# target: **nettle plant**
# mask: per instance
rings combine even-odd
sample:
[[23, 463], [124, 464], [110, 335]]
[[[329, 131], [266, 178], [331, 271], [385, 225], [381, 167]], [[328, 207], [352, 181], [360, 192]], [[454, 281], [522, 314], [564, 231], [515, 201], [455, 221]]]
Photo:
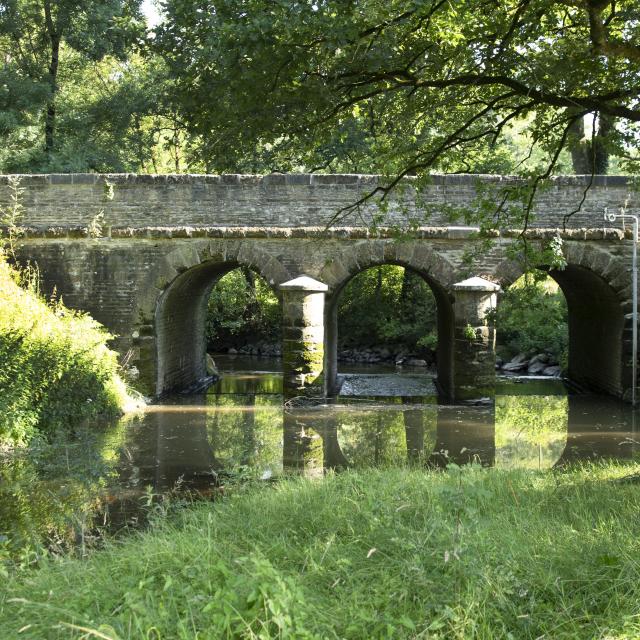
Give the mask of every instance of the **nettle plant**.
[[9, 205], [5, 207], [0, 207], [0, 225], [4, 230], [4, 235], [0, 228], [0, 240], [4, 239], [4, 245], [10, 258], [15, 261], [15, 244], [17, 239], [22, 233], [19, 223], [24, 214], [24, 207], [22, 203], [23, 194], [25, 189], [21, 185], [21, 176], [13, 175], [8, 176], [9, 196]]

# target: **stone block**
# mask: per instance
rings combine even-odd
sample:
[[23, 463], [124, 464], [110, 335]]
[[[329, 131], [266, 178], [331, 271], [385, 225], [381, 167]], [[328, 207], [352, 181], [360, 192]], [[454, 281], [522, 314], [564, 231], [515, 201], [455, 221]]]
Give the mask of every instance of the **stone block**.
[[49, 174], [49, 181], [51, 185], [71, 185], [73, 182], [73, 174]]

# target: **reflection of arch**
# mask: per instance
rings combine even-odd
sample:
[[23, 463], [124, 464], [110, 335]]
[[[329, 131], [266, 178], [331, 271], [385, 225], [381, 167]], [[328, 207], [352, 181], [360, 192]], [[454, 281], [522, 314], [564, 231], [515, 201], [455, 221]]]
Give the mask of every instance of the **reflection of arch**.
[[205, 490], [217, 485], [217, 473], [223, 469], [223, 465], [216, 456], [209, 441], [207, 429], [207, 413], [198, 406], [202, 401], [202, 397], [197, 397], [193, 400], [194, 410], [186, 412], [156, 411], [145, 413], [143, 422], [134, 426], [128, 425], [126, 442], [121, 451], [121, 460], [118, 471], [120, 484], [125, 485], [131, 484], [142, 490], [148, 486], [153, 487], [154, 493], [175, 488], [179, 484], [192, 489]]
[[[569, 378], [587, 387], [620, 396], [631, 386], [630, 368], [625, 361], [625, 304], [629, 295], [629, 276], [622, 260], [613, 256], [609, 252], [584, 243], [573, 242], [565, 245], [564, 250], [567, 266], [562, 270], [549, 270], [540, 264], [559, 285], [567, 301], [569, 332]], [[498, 266], [495, 273], [505, 288], [514, 282], [524, 271], [515, 261], [505, 261]]]
[[568, 412], [568, 434], [565, 448], [555, 467], [561, 467], [572, 463], [592, 459], [629, 459], [634, 456], [638, 441], [635, 426], [633, 409], [617, 400], [578, 395], [569, 397]]
[[290, 276], [279, 263], [252, 243], [237, 242], [223, 245], [209, 244], [202, 246], [200, 251], [178, 248], [166, 257], [165, 272], [174, 275], [158, 299], [155, 310], [156, 362], [156, 393], [160, 394], [175, 389], [182, 390], [190, 387], [206, 377], [206, 347], [205, 328], [207, 299], [217, 280], [233, 269], [242, 266], [253, 269], [272, 286], [286, 280]]
[[320, 274], [320, 280], [327, 284], [330, 290], [325, 309], [325, 370], [330, 394], [335, 391], [334, 387], [337, 375], [337, 353], [338, 337], [337, 316], [338, 304], [341, 292], [351, 279], [367, 269], [387, 264], [401, 266], [421, 276], [430, 287], [436, 300], [437, 314], [438, 349], [437, 353], [439, 386], [451, 396], [453, 391], [453, 349], [454, 345], [453, 330], [453, 312], [452, 301], [447, 289], [457, 280], [454, 266], [427, 243], [376, 240], [361, 242], [345, 250], [328, 263]]

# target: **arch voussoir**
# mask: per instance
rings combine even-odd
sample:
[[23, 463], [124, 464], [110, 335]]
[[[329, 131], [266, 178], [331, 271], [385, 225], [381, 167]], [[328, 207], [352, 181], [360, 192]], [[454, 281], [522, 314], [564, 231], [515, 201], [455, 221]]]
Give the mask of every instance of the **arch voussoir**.
[[198, 251], [200, 262], [215, 260], [222, 262], [225, 261], [225, 257], [224, 242], [219, 240], [210, 240], [202, 243], [199, 247]]
[[[363, 241], [355, 244], [355, 250], [352, 248], [354, 254], [360, 271], [367, 268], [373, 264], [371, 248], [369, 241]], [[354, 274], [358, 272], [355, 270]]]
[[385, 247], [388, 241], [384, 240], [380, 240], [376, 239], [370, 241], [371, 245], [371, 257], [375, 264], [381, 264], [385, 263]]
[[272, 256], [266, 256], [259, 269], [260, 273], [271, 286], [276, 286], [292, 278], [288, 271], [277, 259]]
[[393, 244], [395, 252], [395, 261], [404, 264], [411, 264], [414, 256], [416, 245], [414, 242], [406, 241], [399, 241]]
[[354, 261], [351, 265], [345, 265], [342, 256], [338, 258], [334, 258], [325, 264], [320, 274], [320, 281], [326, 284], [332, 291], [342, 283], [350, 279], [353, 275], [359, 271], [358, 263]]
[[190, 245], [181, 246], [172, 251], [166, 256], [166, 260], [169, 266], [173, 268], [177, 273], [181, 273], [200, 263], [200, 257], [194, 247]]
[[585, 248], [585, 244], [582, 242], [572, 242], [570, 243], [565, 243], [564, 247], [563, 254], [567, 263], [570, 264], [580, 265], [584, 254]]

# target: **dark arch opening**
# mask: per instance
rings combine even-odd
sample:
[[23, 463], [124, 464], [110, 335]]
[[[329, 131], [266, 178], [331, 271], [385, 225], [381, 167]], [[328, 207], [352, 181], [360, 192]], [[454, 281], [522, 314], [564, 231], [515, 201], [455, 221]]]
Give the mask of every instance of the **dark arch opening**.
[[585, 267], [569, 264], [562, 270], [550, 270], [549, 273], [558, 283], [567, 300], [569, 336], [568, 375], [570, 379], [593, 390], [623, 396], [625, 384], [624, 347], [623, 343], [625, 318], [618, 296], [605, 279]]
[[[616, 292], [604, 278], [589, 268], [569, 263], [564, 269], [550, 269], [540, 265], [539, 270], [546, 272], [558, 285], [566, 301], [568, 333], [568, 352], [564, 372], [570, 380], [593, 391], [622, 396], [630, 385], [630, 373], [625, 362], [625, 320], [623, 308]], [[499, 343], [501, 329], [498, 323], [496, 327]]]
[[[328, 394], [333, 395], [337, 390], [339, 333], [338, 322], [338, 311], [341, 297], [346, 287], [359, 275], [374, 268], [389, 265], [399, 266], [405, 269], [408, 273], [417, 275], [427, 284], [435, 300], [435, 307], [437, 343], [436, 356], [437, 382], [441, 391], [447, 395], [452, 395], [453, 389], [453, 346], [454, 342], [453, 329], [453, 309], [451, 300], [447, 291], [443, 286], [429, 275], [401, 262], [387, 261], [376, 264], [372, 264], [353, 274], [342, 282], [332, 293], [327, 302], [325, 313], [325, 368]], [[380, 313], [380, 309], [370, 308], [369, 313]]]
[[[213, 288], [221, 278], [231, 271], [244, 266], [236, 261], [223, 263], [211, 261], [204, 262], [189, 269], [177, 276], [159, 298], [155, 313], [156, 349], [157, 367], [156, 394], [160, 395], [168, 392], [194, 389], [207, 379], [207, 368], [206, 364], [207, 344], [206, 330], [208, 301]], [[262, 277], [256, 268], [251, 268], [252, 272]]]

